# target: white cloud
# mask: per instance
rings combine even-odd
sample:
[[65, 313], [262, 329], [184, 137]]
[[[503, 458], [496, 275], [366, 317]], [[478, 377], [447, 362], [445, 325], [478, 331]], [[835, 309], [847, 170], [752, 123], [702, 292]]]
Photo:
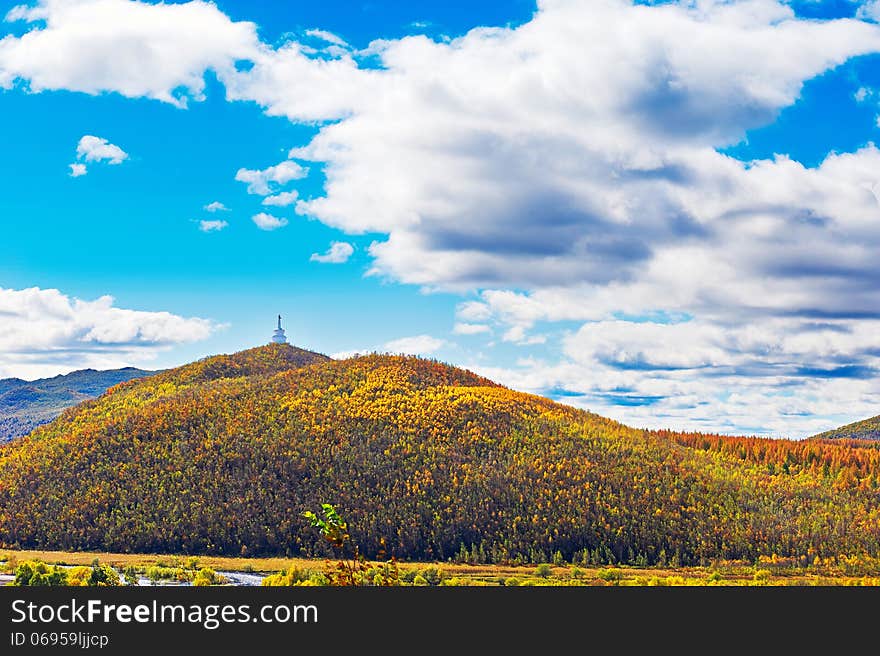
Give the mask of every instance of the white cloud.
[[128, 154], [116, 145], [111, 143], [106, 139], [92, 135], [84, 135], [78, 142], [76, 150], [77, 158], [89, 162], [100, 162], [105, 161], [112, 165], [118, 165], [128, 158]]
[[308, 36], [339, 46], [347, 47], [348, 46], [347, 42], [340, 37], [330, 32], [318, 29], [309, 29], [304, 33]]
[[288, 225], [288, 220], [284, 218], [280, 218], [264, 213], [259, 213], [252, 217], [252, 221], [262, 230], [271, 231]]
[[219, 327], [209, 320], [183, 317], [167, 312], [145, 312], [115, 307], [113, 297], [106, 296], [90, 301], [70, 297], [55, 289], [33, 288], [18, 290], [0, 288], [0, 315], [4, 316], [0, 329], [0, 377], [14, 376], [32, 378], [53, 375], [87, 367], [103, 369], [131, 365], [138, 362], [147, 362], [160, 352], [174, 345], [206, 339]]
[[332, 242], [329, 248], [324, 254], [314, 253], [310, 256], [310, 261], [322, 263], [331, 263], [335, 264], [347, 262], [350, 257], [353, 253], [354, 249], [352, 245], [346, 242]]
[[310, 58], [307, 47], [291, 41], [276, 50], [264, 47], [252, 59], [254, 65], [249, 71], [230, 71], [220, 76], [227, 89], [227, 98], [231, 100], [255, 101], [265, 108], [267, 114], [287, 117], [295, 120], [313, 123], [340, 118], [351, 114], [358, 96], [363, 93], [373, 94], [377, 91], [372, 82], [373, 78], [379, 79], [381, 75], [377, 70], [372, 72], [359, 69], [351, 53], [339, 53], [333, 58]]
[[31, 91], [64, 89], [89, 93], [116, 92], [128, 97], [147, 97], [185, 107], [188, 99], [201, 99], [204, 86], [204, 73], [209, 69], [221, 72], [233, 68], [235, 61], [253, 56], [259, 46], [254, 23], [233, 22], [212, 3], [195, 1], [178, 4], [151, 4], [126, 0], [41, 0], [34, 7], [20, 6], [7, 13], [7, 20], [45, 21], [45, 24], [34, 24], [22, 37], [8, 36], [0, 41], [0, 86], [8, 88], [17, 80], [23, 80]]
[[272, 193], [272, 187], [283, 185], [293, 180], [304, 178], [307, 174], [307, 170], [292, 160], [286, 160], [277, 165], [268, 167], [262, 170], [254, 170], [242, 168], [237, 171], [235, 180], [248, 184], [248, 193], [252, 194], [265, 195]]
[[220, 211], [230, 211], [222, 202], [214, 201], [204, 206], [205, 210], [212, 213]]
[[[879, 207], [872, 193], [879, 181], [880, 151], [871, 144], [853, 153], [832, 153], [818, 166], [808, 168], [783, 156], [741, 163], [718, 152], [798, 100], [803, 83], [858, 55], [880, 52], [880, 28], [874, 22], [801, 20], [785, 2], [757, 0], [633, 4], [620, 0], [542, 0], [533, 19], [515, 28], [480, 28], [447, 43], [420, 36], [374, 42], [363, 52], [316, 50], [292, 41], [275, 48], [257, 42], [253, 25], [228, 21], [212, 4], [157, 5], [101, 0], [115, 11], [98, 17], [96, 46], [84, 41], [72, 7], [93, 11], [99, 0], [70, 3], [51, 0], [36, 6], [48, 25], [0, 42], [0, 85], [29, 78], [31, 89], [113, 90], [180, 103], [201, 93], [203, 70], [214, 67], [231, 100], [254, 101], [270, 114], [317, 127], [312, 142], [289, 153], [290, 159], [319, 162], [325, 176], [324, 195], [296, 202], [296, 211], [351, 234], [377, 232], [388, 236], [370, 246], [374, 273], [426, 287], [479, 295], [458, 308], [458, 321], [486, 325], [519, 345], [547, 337], [529, 333], [538, 322], [576, 322], [597, 332], [572, 340], [556, 364], [535, 364], [509, 374], [512, 380], [566, 384], [634, 420], [656, 411], [658, 420], [705, 426], [747, 426], [746, 419], [768, 426], [806, 425], [790, 395], [796, 392], [822, 409], [855, 393], [851, 408], [864, 408], [877, 399], [870, 383], [844, 367], [874, 367], [860, 332], [880, 315]], [[172, 17], [179, 6], [217, 20], [207, 48], [190, 34], [203, 26], [172, 29], [159, 45], [151, 27], [125, 33], [118, 51], [154, 46], [157, 54], [184, 52], [169, 68], [187, 82], [170, 85], [149, 66], [143, 72], [103, 47], [125, 11]], [[284, 163], [262, 170], [241, 169], [236, 177], [265, 197], [306, 172], [297, 162]], [[840, 374], [801, 376], [794, 365], [815, 357]], [[724, 378], [725, 367], [741, 372], [743, 394], [725, 393], [739, 378]], [[858, 15], [875, 19], [878, 4], [863, 4]], [[278, 228], [287, 221], [262, 214], [267, 225]], [[804, 348], [818, 338], [832, 350]], [[252, 67], [235, 70], [234, 59], [248, 59]], [[381, 64], [361, 69], [364, 54]], [[614, 405], [621, 395], [635, 399], [632, 405]], [[65, 58], [55, 66], [44, 63], [56, 54]], [[26, 9], [12, 17], [35, 20]]]
[[456, 312], [457, 317], [463, 320], [474, 322], [487, 321], [493, 317], [493, 311], [488, 304], [478, 301], [467, 301], [457, 305]]
[[858, 102], [862, 102], [873, 93], [872, 90], [865, 87], [860, 87], [854, 95], [854, 99]]
[[862, 4], [857, 8], [856, 16], [861, 19], [871, 20], [876, 22], [880, 21], [880, 1], [876, 0], [870, 0]]
[[526, 328], [522, 325], [513, 325], [502, 336], [502, 341], [509, 342], [521, 345], [531, 345], [542, 344], [546, 342], [546, 337], [543, 335], [527, 335]]
[[384, 347], [388, 352], [418, 355], [431, 355], [447, 344], [444, 340], [427, 335], [421, 335], [401, 338], [387, 342]]
[[219, 232], [229, 226], [228, 222], [224, 220], [201, 220], [199, 223], [199, 229], [204, 232]]
[[295, 203], [298, 197], [298, 192], [294, 190], [295, 191], [282, 192], [275, 195], [265, 197], [262, 201], [262, 204], [266, 206], [273, 206], [284, 207], [289, 206]]
[[461, 335], [472, 335], [490, 333], [492, 329], [488, 326], [489, 325], [463, 322], [456, 322], [453, 328], [453, 333]]
[[[468, 367], [514, 387], [543, 394], [560, 394], [563, 401], [642, 427], [764, 434], [800, 438], [852, 420], [875, 415], [880, 396], [877, 374], [880, 364], [875, 335], [880, 327], [880, 320], [808, 322], [800, 319], [780, 319], [748, 326], [720, 326], [698, 321], [675, 324], [637, 323], [611, 320], [586, 324], [563, 340], [564, 358], [554, 364], [537, 360], [523, 361], [512, 369], [486, 367], [484, 363]], [[853, 355], [860, 364], [852, 366]]]
[[83, 176], [87, 174], [87, 168], [85, 164], [79, 163], [73, 163], [69, 164], [70, 172], [70, 177], [78, 177]]
[[[853, 333], [879, 303], [880, 262], [870, 254], [880, 248], [880, 209], [870, 191], [880, 169], [880, 153], [872, 144], [854, 153], [833, 154], [811, 169], [784, 157], [743, 163], [718, 152], [797, 101], [804, 82], [857, 55], [880, 52], [880, 28], [854, 20], [800, 21], [786, 4], [767, 0], [636, 5], [616, 0], [545, 0], [533, 20], [513, 29], [479, 29], [445, 44], [420, 36], [371, 44], [383, 67], [362, 70], [350, 55], [313, 61], [296, 43], [262, 53], [251, 70], [226, 79], [231, 97], [256, 100], [270, 113], [301, 122], [324, 122], [312, 142], [289, 156], [324, 163], [325, 195], [297, 203], [297, 211], [350, 233], [379, 232], [389, 237], [370, 246], [374, 273], [427, 287], [481, 293], [458, 309], [459, 320], [496, 326], [505, 340], [525, 345], [547, 338], [529, 333], [536, 322], [580, 321], [600, 332], [577, 343], [595, 355], [588, 365], [569, 348], [556, 365], [542, 365], [541, 371], [564, 371], [568, 382], [626, 418], [661, 410], [658, 420], [704, 426], [741, 426], [807, 425], [788, 410], [794, 389], [813, 399], [866, 385], [856, 376], [873, 362], [857, 341], [832, 340], [836, 353], [825, 361], [826, 373], [807, 371], [812, 352], [797, 349], [816, 338], [816, 323], [843, 321], [829, 332]], [[724, 399], [724, 368], [733, 368], [756, 386], [744, 404]], [[644, 327], [644, 317], [672, 317], [669, 328]], [[769, 335], [754, 338], [755, 327], [778, 322]], [[736, 349], [748, 347], [751, 359], [743, 363]], [[751, 420], [744, 409], [758, 397]]]

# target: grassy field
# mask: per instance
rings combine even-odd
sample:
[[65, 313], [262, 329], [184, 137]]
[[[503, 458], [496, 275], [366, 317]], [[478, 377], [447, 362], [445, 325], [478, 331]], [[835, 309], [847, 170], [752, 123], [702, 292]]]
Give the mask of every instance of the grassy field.
[[[525, 585], [569, 586], [573, 585], [674, 586], [726, 585], [731, 586], [755, 585], [836, 586], [880, 586], [880, 571], [848, 573], [836, 565], [803, 568], [771, 561], [755, 564], [729, 561], [706, 567], [657, 568], [620, 567], [590, 567], [566, 565], [513, 566], [509, 565], [474, 565], [451, 563], [398, 563], [401, 578], [410, 583], [416, 574], [431, 584], [472, 586]], [[156, 567], [193, 571], [206, 566], [218, 571], [273, 574], [293, 567], [304, 571], [325, 572], [330, 565], [325, 560], [294, 558], [244, 558], [236, 557], [21, 550], [0, 550], [0, 568], [11, 574], [19, 562], [35, 560], [60, 565], [90, 565], [96, 560], [122, 570], [131, 566], [140, 573]]]

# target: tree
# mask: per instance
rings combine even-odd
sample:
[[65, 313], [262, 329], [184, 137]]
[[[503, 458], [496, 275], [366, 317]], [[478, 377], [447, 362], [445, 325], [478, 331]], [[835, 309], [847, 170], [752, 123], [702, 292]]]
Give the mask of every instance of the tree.
[[[362, 554], [358, 545], [351, 537], [348, 528], [348, 523], [341, 517], [332, 504], [322, 503], [321, 508], [321, 517], [310, 511], [305, 511], [303, 515], [313, 527], [318, 528], [321, 535], [330, 545], [339, 559], [334, 569], [327, 573], [330, 584], [338, 586], [350, 586], [378, 584], [385, 586], [400, 585], [399, 574], [395, 558], [391, 558], [381, 570], [380, 576], [375, 577], [376, 567], [372, 566]], [[384, 537], [382, 543], [384, 553]]]

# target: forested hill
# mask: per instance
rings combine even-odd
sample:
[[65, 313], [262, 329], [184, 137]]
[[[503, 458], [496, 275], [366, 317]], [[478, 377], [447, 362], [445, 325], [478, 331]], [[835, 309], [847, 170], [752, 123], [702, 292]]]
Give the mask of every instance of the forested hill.
[[473, 560], [542, 562], [555, 554], [594, 562], [689, 563], [718, 558], [754, 558], [761, 554], [812, 558], [817, 555], [877, 553], [880, 548], [880, 448], [823, 442], [791, 442], [642, 431], [536, 396], [514, 392], [465, 370], [413, 357], [374, 355], [337, 360], [284, 345], [269, 345], [229, 356], [219, 356], [121, 385], [0, 450], [0, 539], [10, 547], [202, 553], [325, 555], [324, 544], [301, 514], [332, 502], [349, 521], [353, 536], [374, 556], [383, 537], [391, 554], [408, 559], [445, 559], [465, 550]]
[[846, 425], [817, 435], [810, 439], [822, 440], [847, 439], [872, 440], [880, 441], [880, 416], [876, 416], [871, 418]]
[[29, 381], [16, 378], [0, 379], [0, 443], [25, 435], [37, 426], [51, 421], [65, 409], [102, 394], [106, 389], [121, 382], [149, 375], [154, 373], [130, 367], [120, 369], [99, 371], [92, 369], [86, 369], [55, 377]]

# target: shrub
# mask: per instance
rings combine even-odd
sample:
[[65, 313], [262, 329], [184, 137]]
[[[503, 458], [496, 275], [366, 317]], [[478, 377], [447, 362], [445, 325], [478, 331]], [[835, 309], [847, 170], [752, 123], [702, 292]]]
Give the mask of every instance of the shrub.
[[537, 566], [535, 570], [535, 575], [543, 578], [547, 578], [551, 576], [552, 572], [552, 568], [550, 564], [546, 563], [542, 563]]
[[77, 566], [67, 571], [67, 585], [80, 587], [89, 585], [89, 579], [92, 572], [92, 568], [87, 566]]
[[439, 585], [443, 578], [442, 570], [435, 566], [428, 566], [420, 572], [421, 576], [426, 580], [429, 585]]
[[127, 585], [138, 585], [139, 578], [137, 570], [133, 566], [129, 566], [124, 569], [123, 574], [124, 579]]
[[619, 570], [611, 568], [605, 568], [598, 570], [596, 576], [601, 580], [612, 583], [617, 583], [621, 580], [622, 576], [621, 572]]
[[15, 573], [14, 586], [62, 586], [67, 584], [67, 571], [57, 566], [50, 566], [41, 561], [25, 561], [17, 566]]
[[283, 586], [292, 586], [301, 584], [310, 579], [312, 572], [305, 569], [301, 570], [295, 566], [291, 566], [288, 570], [283, 570], [275, 574], [267, 576], [262, 580], [261, 585], [274, 587]]
[[769, 569], [763, 569], [757, 570], [754, 574], [753, 579], [756, 585], [764, 585], [768, 584], [771, 578], [772, 574]]
[[224, 585], [228, 582], [226, 578], [218, 574], [212, 569], [208, 567], [203, 567], [194, 577], [192, 584], [194, 586], [207, 586]]

